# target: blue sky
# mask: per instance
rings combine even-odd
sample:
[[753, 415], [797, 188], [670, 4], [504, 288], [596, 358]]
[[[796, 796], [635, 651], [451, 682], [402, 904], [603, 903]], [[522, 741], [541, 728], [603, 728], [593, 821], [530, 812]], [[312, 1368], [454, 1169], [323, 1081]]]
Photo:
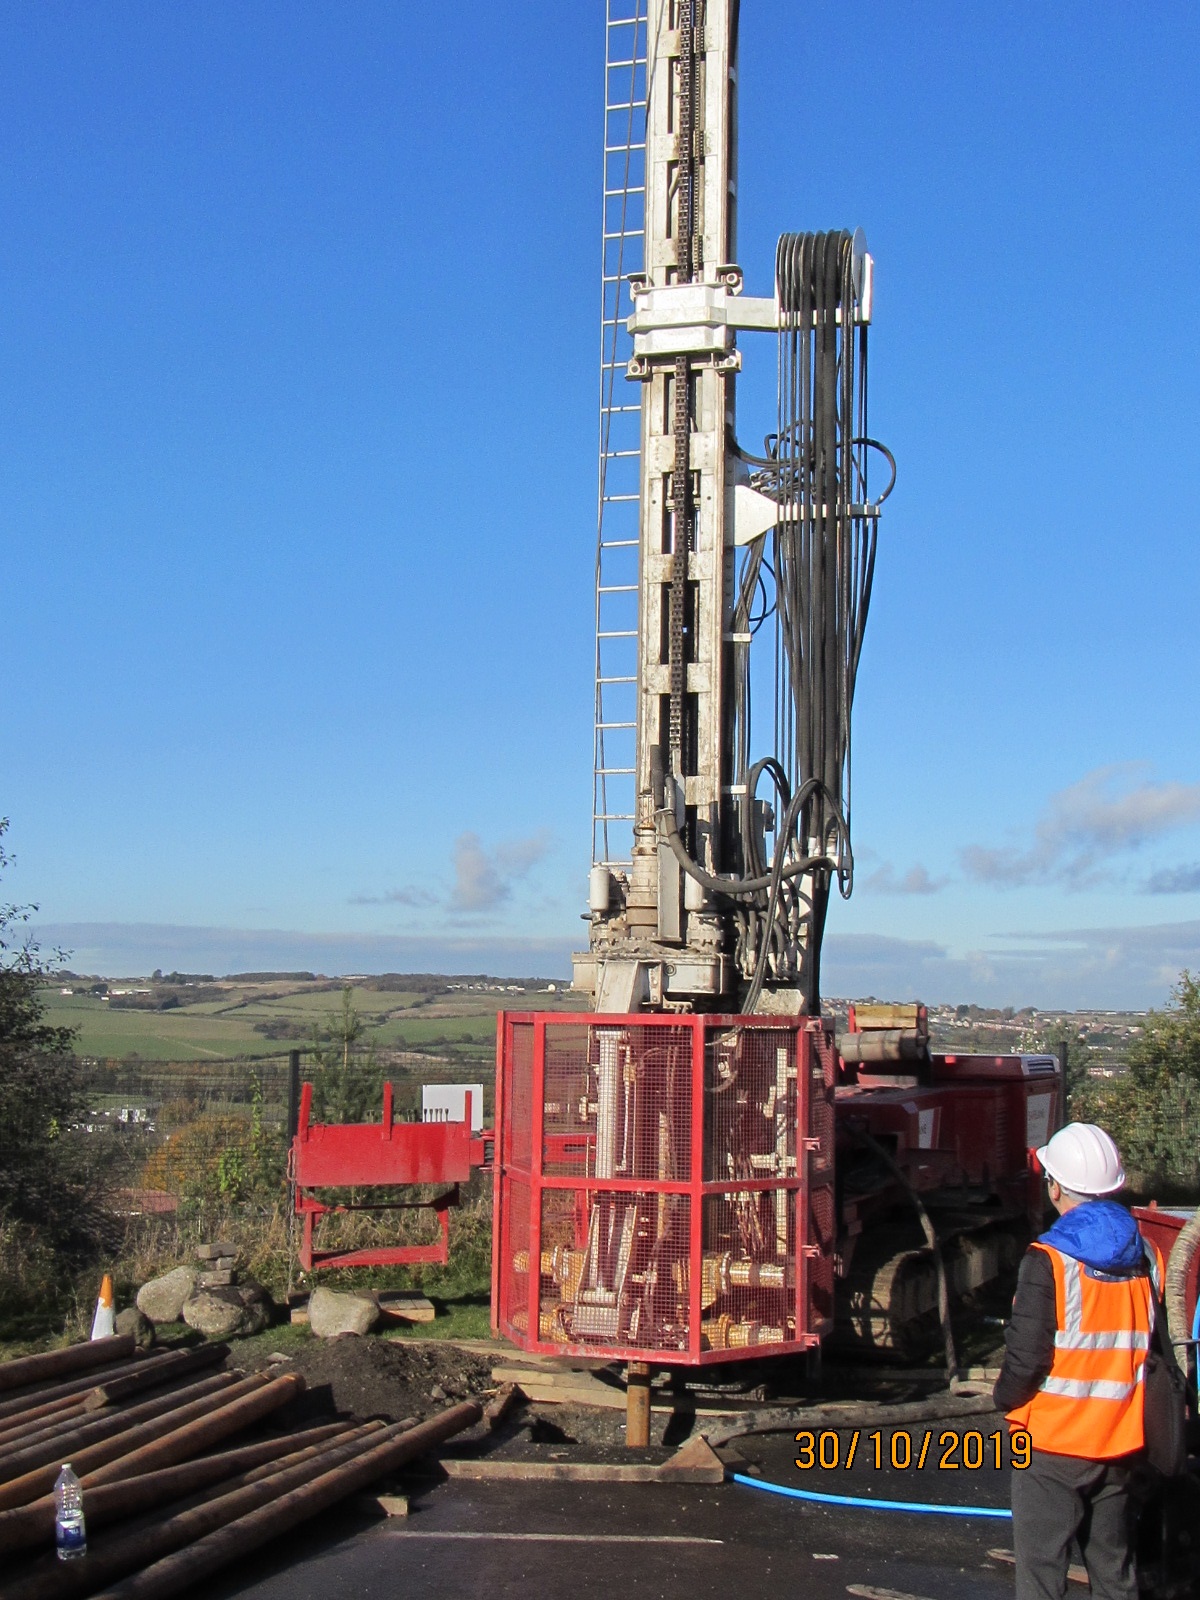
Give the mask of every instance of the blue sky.
[[[580, 933], [588, 864], [602, 0], [479, 2], [468, 28], [455, 8], [239, 0], [195, 6], [0, 3], [0, 585], [5, 691], [0, 698], [0, 814], [11, 817], [8, 896], [40, 902], [40, 925], [89, 969], [296, 967], [564, 972]], [[1197, 743], [1197, 128], [1192, 112], [1200, 17], [1187, 5], [751, 4], [742, 6], [741, 257], [751, 291], [768, 292], [775, 236], [784, 229], [862, 224], [878, 263], [871, 392], [874, 429], [898, 455], [855, 705], [857, 889], [831, 912], [825, 975], [829, 992], [1064, 1006], [1161, 1004], [1182, 965], [1200, 965], [1200, 750]], [[773, 416], [773, 352], [748, 347], [738, 428], [754, 444]]]

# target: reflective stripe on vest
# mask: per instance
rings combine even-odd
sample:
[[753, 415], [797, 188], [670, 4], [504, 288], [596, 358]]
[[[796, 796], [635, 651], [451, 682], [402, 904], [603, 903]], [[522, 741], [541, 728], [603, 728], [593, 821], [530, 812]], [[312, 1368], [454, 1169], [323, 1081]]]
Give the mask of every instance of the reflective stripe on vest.
[[1155, 1293], [1162, 1282], [1162, 1262], [1155, 1248], [1143, 1242], [1148, 1273], [1137, 1277], [1113, 1277], [1088, 1269], [1073, 1257], [1040, 1242], [1034, 1246], [1049, 1255], [1054, 1273], [1057, 1323], [1052, 1370], [1031, 1400], [1008, 1415], [1010, 1423], [1028, 1430], [1035, 1449], [1094, 1460], [1109, 1459], [1140, 1449], [1143, 1444], [1144, 1365], [1155, 1321]]

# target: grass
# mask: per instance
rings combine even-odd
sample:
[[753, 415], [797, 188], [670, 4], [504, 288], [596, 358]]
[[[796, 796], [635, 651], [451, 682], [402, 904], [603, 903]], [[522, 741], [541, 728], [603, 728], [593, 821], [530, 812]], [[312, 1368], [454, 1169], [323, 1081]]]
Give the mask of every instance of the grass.
[[[78, 1029], [77, 1051], [82, 1055], [110, 1059], [136, 1055], [144, 1061], [174, 1062], [274, 1056], [306, 1043], [313, 1025], [324, 1026], [340, 1007], [340, 987], [325, 981], [306, 983], [281, 981], [261, 984], [221, 984], [221, 997], [212, 998], [213, 985], [204, 986], [204, 998], [187, 1004], [185, 991], [178, 991], [181, 1004], [166, 1011], [116, 1008], [102, 997], [84, 994], [61, 995], [61, 985], [48, 985], [44, 998], [48, 1022]], [[398, 991], [374, 988], [369, 980], [354, 983], [354, 1006], [364, 1027], [360, 1044], [445, 1053], [451, 1060], [491, 1060], [498, 1009], [575, 1009], [584, 1004], [583, 996], [531, 990], [521, 993], [427, 989]], [[270, 1038], [255, 1025], [290, 1025], [291, 1037]]]

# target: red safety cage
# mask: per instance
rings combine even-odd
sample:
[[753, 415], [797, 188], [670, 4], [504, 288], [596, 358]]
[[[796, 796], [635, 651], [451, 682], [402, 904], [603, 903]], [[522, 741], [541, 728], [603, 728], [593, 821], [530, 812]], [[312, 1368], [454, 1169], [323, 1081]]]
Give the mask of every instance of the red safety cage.
[[500, 1014], [498, 1019], [492, 1313], [494, 1330], [527, 1350], [679, 1365], [698, 1365], [812, 1348], [832, 1326], [835, 1231], [833, 1105], [837, 1053], [821, 1019], [690, 1015]]

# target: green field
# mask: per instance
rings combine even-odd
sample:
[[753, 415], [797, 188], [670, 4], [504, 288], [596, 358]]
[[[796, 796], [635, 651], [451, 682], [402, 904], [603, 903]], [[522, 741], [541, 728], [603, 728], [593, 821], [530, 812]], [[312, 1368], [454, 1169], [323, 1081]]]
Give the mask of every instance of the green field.
[[[88, 1057], [175, 1061], [274, 1056], [311, 1045], [313, 1028], [336, 1036], [341, 1013], [343, 984], [326, 980], [303, 982], [285, 979], [251, 983], [220, 981], [197, 986], [193, 1000], [187, 987], [149, 983], [151, 994], [108, 998], [86, 993], [62, 994], [73, 980], [54, 983], [45, 989], [47, 1021], [77, 1029], [77, 1053]], [[533, 987], [517, 992], [448, 988], [454, 980], [419, 979], [414, 987], [378, 987], [369, 978], [352, 981], [352, 1003], [364, 1029], [357, 1044], [447, 1054], [459, 1058], [490, 1059], [498, 1010], [581, 1009], [583, 997]], [[113, 981], [112, 989], [134, 988], [134, 982]], [[157, 1009], [163, 1000], [176, 1002], [168, 1009]]]

